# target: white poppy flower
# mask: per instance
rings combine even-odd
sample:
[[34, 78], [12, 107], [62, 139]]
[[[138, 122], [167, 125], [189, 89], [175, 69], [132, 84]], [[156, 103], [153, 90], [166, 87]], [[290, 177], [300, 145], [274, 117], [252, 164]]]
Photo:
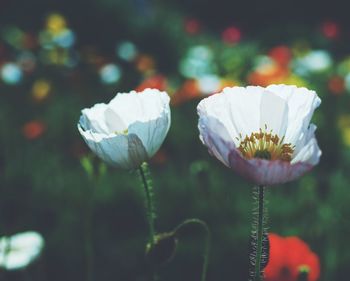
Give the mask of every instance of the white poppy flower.
[[106, 162], [114, 166], [127, 169], [137, 168], [155, 154], [163, 142], [170, 127], [171, 120], [169, 103], [170, 99], [166, 92], [161, 92], [155, 89], [147, 89], [141, 92], [120, 93], [107, 104], [96, 104], [91, 108], [82, 110], [82, 114], [79, 121], [78, 128], [80, 133], [91, 150]]
[[15, 270], [25, 268], [39, 257], [41, 253], [44, 246], [44, 239], [39, 233], [31, 231], [18, 234], [8, 237], [0, 237], [0, 267], [9, 270]]
[[272, 185], [292, 181], [305, 173], [318, 163], [321, 153], [314, 135], [316, 125], [309, 124], [314, 111], [319, 105], [321, 101], [316, 92], [294, 86], [280, 85], [271, 85], [265, 88], [256, 86], [225, 88], [222, 93], [216, 94], [202, 100], [198, 106], [200, 139], [208, 148], [210, 153], [226, 165], [244, 177], [258, 185]]

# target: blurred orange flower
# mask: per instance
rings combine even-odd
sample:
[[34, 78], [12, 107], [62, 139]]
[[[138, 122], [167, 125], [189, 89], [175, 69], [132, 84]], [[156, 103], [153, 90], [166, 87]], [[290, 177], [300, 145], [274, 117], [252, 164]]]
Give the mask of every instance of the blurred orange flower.
[[184, 83], [180, 89], [172, 96], [171, 103], [173, 105], [179, 105], [185, 102], [193, 99], [198, 98], [201, 96], [199, 89], [198, 81], [194, 79], [189, 79], [184, 82]]
[[154, 71], [155, 67], [155, 62], [153, 58], [151, 56], [147, 55], [141, 55], [137, 58], [136, 63], [136, 67], [138, 71], [145, 73], [150, 73]]
[[150, 88], [157, 89], [161, 91], [165, 91], [167, 87], [167, 82], [166, 78], [162, 75], [158, 74], [160, 75], [156, 75], [146, 78], [135, 90], [138, 92], [140, 92], [148, 88]]
[[276, 234], [270, 233], [269, 235], [270, 249], [269, 262], [265, 270], [265, 281], [297, 281], [298, 277], [301, 272], [307, 272], [307, 281], [314, 281], [318, 280], [320, 273], [319, 257], [313, 252], [311, 250], [307, 244], [299, 238], [294, 236], [284, 238]]
[[289, 77], [290, 73], [289, 69], [287, 67], [279, 65], [280, 64], [271, 64], [260, 68], [253, 72], [249, 74], [248, 78], [247, 79], [249, 84], [263, 86], [265, 87], [271, 84], [277, 84], [284, 83], [287, 78]]

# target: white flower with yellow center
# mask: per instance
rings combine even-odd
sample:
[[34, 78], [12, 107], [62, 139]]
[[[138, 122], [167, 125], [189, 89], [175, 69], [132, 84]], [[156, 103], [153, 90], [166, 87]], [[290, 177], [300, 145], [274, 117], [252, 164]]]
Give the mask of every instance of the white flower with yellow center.
[[225, 88], [222, 93], [216, 94], [202, 100], [198, 106], [200, 139], [208, 148], [210, 153], [226, 165], [244, 177], [258, 185], [272, 185], [291, 181], [301, 176], [319, 162], [321, 153], [314, 134], [316, 126], [310, 123], [314, 110], [318, 107], [321, 101], [315, 92], [307, 89], [284, 85], [271, 85], [265, 88], [256, 86]]
[[16, 270], [21, 269], [26, 267], [36, 260], [40, 255], [44, 247], [44, 239], [38, 232], [28, 231], [11, 236], [7, 237], [0, 237], [0, 267], [9, 270]]
[[154, 89], [147, 89], [141, 92], [120, 93], [107, 104], [103, 103], [94, 105], [92, 108], [82, 110], [82, 114], [78, 124], [78, 128], [80, 133], [91, 150], [103, 160], [108, 163], [114, 166], [127, 169], [138, 168], [142, 163], [150, 158], [156, 153], [163, 142], [169, 129], [171, 120], [169, 103], [170, 99], [167, 93]]

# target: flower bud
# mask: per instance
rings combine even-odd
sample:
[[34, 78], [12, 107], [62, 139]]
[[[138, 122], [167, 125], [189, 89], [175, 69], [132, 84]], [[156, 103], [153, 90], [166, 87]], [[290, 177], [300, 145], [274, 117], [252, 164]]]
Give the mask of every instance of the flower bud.
[[178, 241], [178, 240], [173, 232], [169, 232], [167, 233], [163, 233], [156, 235], [153, 245], [152, 246], [149, 242], [146, 248], [146, 256], [149, 261], [154, 265], [158, 266], [170, 261], [174, 256], [176, 252]]

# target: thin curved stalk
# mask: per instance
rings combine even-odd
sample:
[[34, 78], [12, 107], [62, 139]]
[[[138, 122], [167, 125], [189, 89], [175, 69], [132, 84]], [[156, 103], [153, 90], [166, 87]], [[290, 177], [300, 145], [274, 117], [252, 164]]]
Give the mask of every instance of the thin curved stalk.
[[175, 235], [184, 227], [188, 225], [195, 224], [201, 226], [204, 230], [206, 234], [205, 245], [203, 257], [203, 266], [201, 276], [201, 281], [206, 281], [208, 268], [209, 262], [209, 258], [211, 242], [211, 232], [207, 224], [207, 223], [202, 220], [194, 218], [192, 219], [188, 219], [183, 222], [176, 227], [173, 232]]

